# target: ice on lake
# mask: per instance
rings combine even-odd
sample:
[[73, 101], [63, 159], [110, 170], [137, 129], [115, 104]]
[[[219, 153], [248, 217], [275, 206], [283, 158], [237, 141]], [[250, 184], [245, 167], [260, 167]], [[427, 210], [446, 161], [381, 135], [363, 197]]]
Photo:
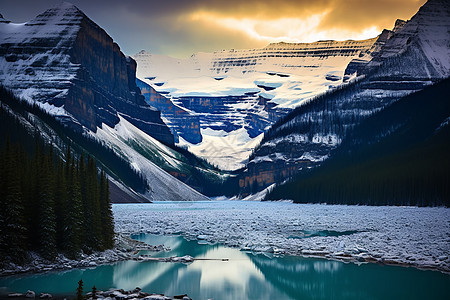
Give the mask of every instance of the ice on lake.
[[323, 256], [328, 258], [358, 261], [369, 261], [404, 264], [450, 271], [450, 208], [385, 207], [303, 204], [295, 204], [284, 202], [222, 201], [205, 201], [203, 202], [158, 202], [150, 204], [123, 204], [113, 205], [117, 231], [127, 233], [181, 234], [189, 239], [198, 239], [211, 243], [218, 243], [251, 251], [279, 255]]

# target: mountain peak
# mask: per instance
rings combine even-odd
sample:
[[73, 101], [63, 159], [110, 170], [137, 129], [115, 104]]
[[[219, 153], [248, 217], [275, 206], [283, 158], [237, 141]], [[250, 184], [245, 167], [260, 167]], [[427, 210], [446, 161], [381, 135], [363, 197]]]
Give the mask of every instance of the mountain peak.
[[408, 22], [406, 21], [401, 19], [397, 19], [395, 23], [394, 27], [392, 31], [395, 32], [396, 32], [402, 28], [403, 28], [403, 26]]
[[68, 2], [61, 2], [60, 4], [41, 13], [37, 17], [26, 24], [27, 26], [42, 25], [46, 24], [63, 25], [72, 25], [79, 24], [82, 19], [86, 17], [84, 13], [74, 5]]
[[66, 1], [63, 1], [51, 9], [56, 10], [68, 12], [73, 12], [78, 13], [78, 12], [82, 13], [82, 12], [78, 7], [71, 3]]

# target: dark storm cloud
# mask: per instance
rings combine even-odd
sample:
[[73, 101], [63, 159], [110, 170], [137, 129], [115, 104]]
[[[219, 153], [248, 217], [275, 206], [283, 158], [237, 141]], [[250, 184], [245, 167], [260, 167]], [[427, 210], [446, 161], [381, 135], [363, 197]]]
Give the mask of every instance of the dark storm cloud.
[[[266, 45], [274, 34], [282, 33], [284, 26], [276, 26], [277, 22], [283, 18], [290, 18], [284, 24], [296, 19], [309, 21], [297, 24], [298, 28], [311, 25], [309, 37], [303, 36], [304, 32], [299, 30], [297, 40], [309, 39], [317, 33], [318, 39], [339, 33], [343, 36], [370, 28], [374, 32], [386, 28], [391, 28], [397, 18], [410, 18], [426, 0], [289, 0], [285, 1], [277, 0], [246, 0], [163, 0], [153, 1], [135, 0], [127, 1], [112, 0], [106, 1], [84, 0], [73, 0], [72, 2], [109, 33], [127, 54], [133, 54], [143, 49], [156, 53], [185, 56], [198, 51], [210, 51], [218, 49], [260, 47]], [[0, 12], [6, 18], [16, 22], [27, 21], [48, 8], [57, 5], [61, 1], [47, 0], [0, 0]], [[320, 20], [307, 18], [320, 14]]]

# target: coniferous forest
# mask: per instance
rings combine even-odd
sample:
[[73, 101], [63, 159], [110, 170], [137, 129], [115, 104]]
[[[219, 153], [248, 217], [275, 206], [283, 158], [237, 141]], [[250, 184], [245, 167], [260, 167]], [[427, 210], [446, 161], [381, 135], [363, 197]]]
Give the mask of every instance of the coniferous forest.
[[450, 206], [450, 129], [449, 122], [450, 104], [448, 100], [450, 80], [446, 79], [435, 85], [405, 97], [361, 123], [343, 142], [330, 159], [321, 166], [300, 174], [288, 183], [278, 186], [268, 194], [267, 199], [291, 199], [299, 203], [317, 203], [340, 204], [441, 206]]
[[[114, 241], [114, 226], [109, 194], [109, 184], [104, 170], [99, 173], [93, 157], [82, 154], [77, 156], [75, 151], [64, 144], [58, 144], [57, 147], [45, 140], [37, 128], [28, 128], [22, 119], [28, 115], [25, 110], [19, 115], [20, 108], [29, 107], [18, 101], [14, 110], [15, 114], [11, 114], [10, 107], [3, 104], [8, 100], [16, 100], [3, 90], [0, 112], [1, 139], [0, 144], [0, 212], [0, 264], [7, 262], [21, 263], [26, 259], [28, 251], [35, 251], [45, 258], [51, 260], [60, 252], [71, 258], [76, 258], [82, 251], [86, 253], [112, 248]], [[36, 107], [35, 112], [41, 112]]]
[[[2, 106], [3, 113], [0, 119], [0, 127], [8, 130], [0, 131], [0, 146], [6, 140], [6, 136], [9, 131], [11, 140], [21, 138], [21, 143], [24, 143], [26, 149], [33, 149], [34, 145], [28, 139], [20, 137], [27, 135], [27, 130], [24, 129], [22, 124], [13, 118], [5, 111], [9, 109], [22, 118], [33, 123], [36, 118], [42, 121], [63, 144], [72, 145], [73, 150], [78, 153], [85, 152], [90, 153], [103, 168], [105, 168], [109, 175], [117, 179], [138, 192], [143, 193], [149, 188], [146, 180], [141, 173], [132, 168], [127, 160], [119, 156], [109, 147], [103, 143], [85, 134], [80, 131], [65, 125], [36, 104], [31, 104], [26, 101], [14, 96], [12, 92], [0, 85], [0, 103]], [[38, 127], [34, 130], [40, 130]]]
[[24, 260], [27, 251], [37, 251], [43, 258], [51, 259], [61, 252], [72, 258], [76, 257], [82, 250], [87, 253], [97, 250], [104, 250], [112, 247], [114, 242], [113, 219], [106, 176], [103, 171], [99, 174], [94, 160], [90, 157], [75, 157], [69, 148], [66, 153], [65, 160], [55, 155], [52, 146], [44, 145], [37, 140], [33, 156], [28, 154], [21, 143], [11, 144], [8, 139], [5, 146], [0, 152], [0, 200], [2, 209], [0, 213], [0, 257], [5, 261], [14, 261], [19, 263]]

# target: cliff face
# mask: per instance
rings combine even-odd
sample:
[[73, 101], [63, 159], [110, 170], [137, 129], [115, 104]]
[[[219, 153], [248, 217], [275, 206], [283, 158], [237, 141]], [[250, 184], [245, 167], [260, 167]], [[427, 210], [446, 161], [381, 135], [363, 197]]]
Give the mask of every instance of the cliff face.
[[[216, 51], [212, 53], [197, 53], [186, 59], [179, 59], [153, 54], [143, 51], [134, 56], [138, 64], [137, 75], [141, 84], [146, 85], [148, 90], [152, 89], [163, 95], [165, 99], [159, 107], [152, 101], [160, 101], [155, 97], [150, 97], [151, 91], [146, 96], [147, 101], [161, 110], [163, 116], [174, 133], [184, 138], [180, 143], [197, 155], [205, 158], [224, 169], [237, 169], [243, 167], [254, 146], [258, 143], [265, 131], [280, 118], [284, 116], [307, 99], [333, 89], [346, 81], [344, 71], [349, 62], [370, 49], [377, 39], [376, 38], [360, 41], [321, 41], [313, 43], [275, 43], [259, 49], [228, 50]], [[186, 124], [186, 119], [191, 120], [195, 117], [199, 119], [198, 123], [200, 130]], [[173, 111], [185, 111], [182, 115]]]
[[168, 128], [160, 119], [160, 112], [146, 104], [135, 82], [136, 62], [122, 53], [119, 47], [106, 32], [70, 3], [62, 3], [60, 6], [50, 9], [39, 15], [33, 20], [24, 24], [0, 23], [0, 80], [3, 85], [13, 90], [17, 95], [39, 103], [51, 113], [59, 116], [71, 125], [80, 124], [94, 132], [104, 124], [113, 127], [119, 122], [119, 114], [148, 134], [166, 143], [173, 144], [173, 137]]
[[[320, 97], [296, 109], [281, 122], [274, 125], [266, 134], [260, 145], [256, 148], [246, 168], [241, 174], [241, 183], [256, 182], [256, 188], [242, 183], [240, 191], [244, 194], [267, 187], [273, 183], [280, 183], [307, 168], [315, 167], [331, 156], [333, 152], [360, 121], [378, 112], [403, 97], [450, 76], [450, 41], [448, 33], [450, 29], [450, 7], [448, 1], [432, 0], [424, 5], [412, 19], [406, 22], [400, 20], [396, 22], [393, 31], [385, 30], [369, 50], [362, 52], [360, 56], [350, 62], [346, 69], [347, 76], [362, 76], [357, 83]], [[258, 181], [257, 178], [266, 178]]]
[[196, 144], [202, 142], [202, 136], [200, 130], [200, 117], [191, 112], [186, 109], [175, 104], [166, 97], [157, 92], [154, 88], [137, 78], [136, 82], [141, 91], [141, 93], [145, 98], [146, 102], [153, 107], [157, 108], [159, 111], [164, 112], [165, 121], [175, 138], [175, 142], [179, 142], [179, 136], [180, 137], [189, 142]]

